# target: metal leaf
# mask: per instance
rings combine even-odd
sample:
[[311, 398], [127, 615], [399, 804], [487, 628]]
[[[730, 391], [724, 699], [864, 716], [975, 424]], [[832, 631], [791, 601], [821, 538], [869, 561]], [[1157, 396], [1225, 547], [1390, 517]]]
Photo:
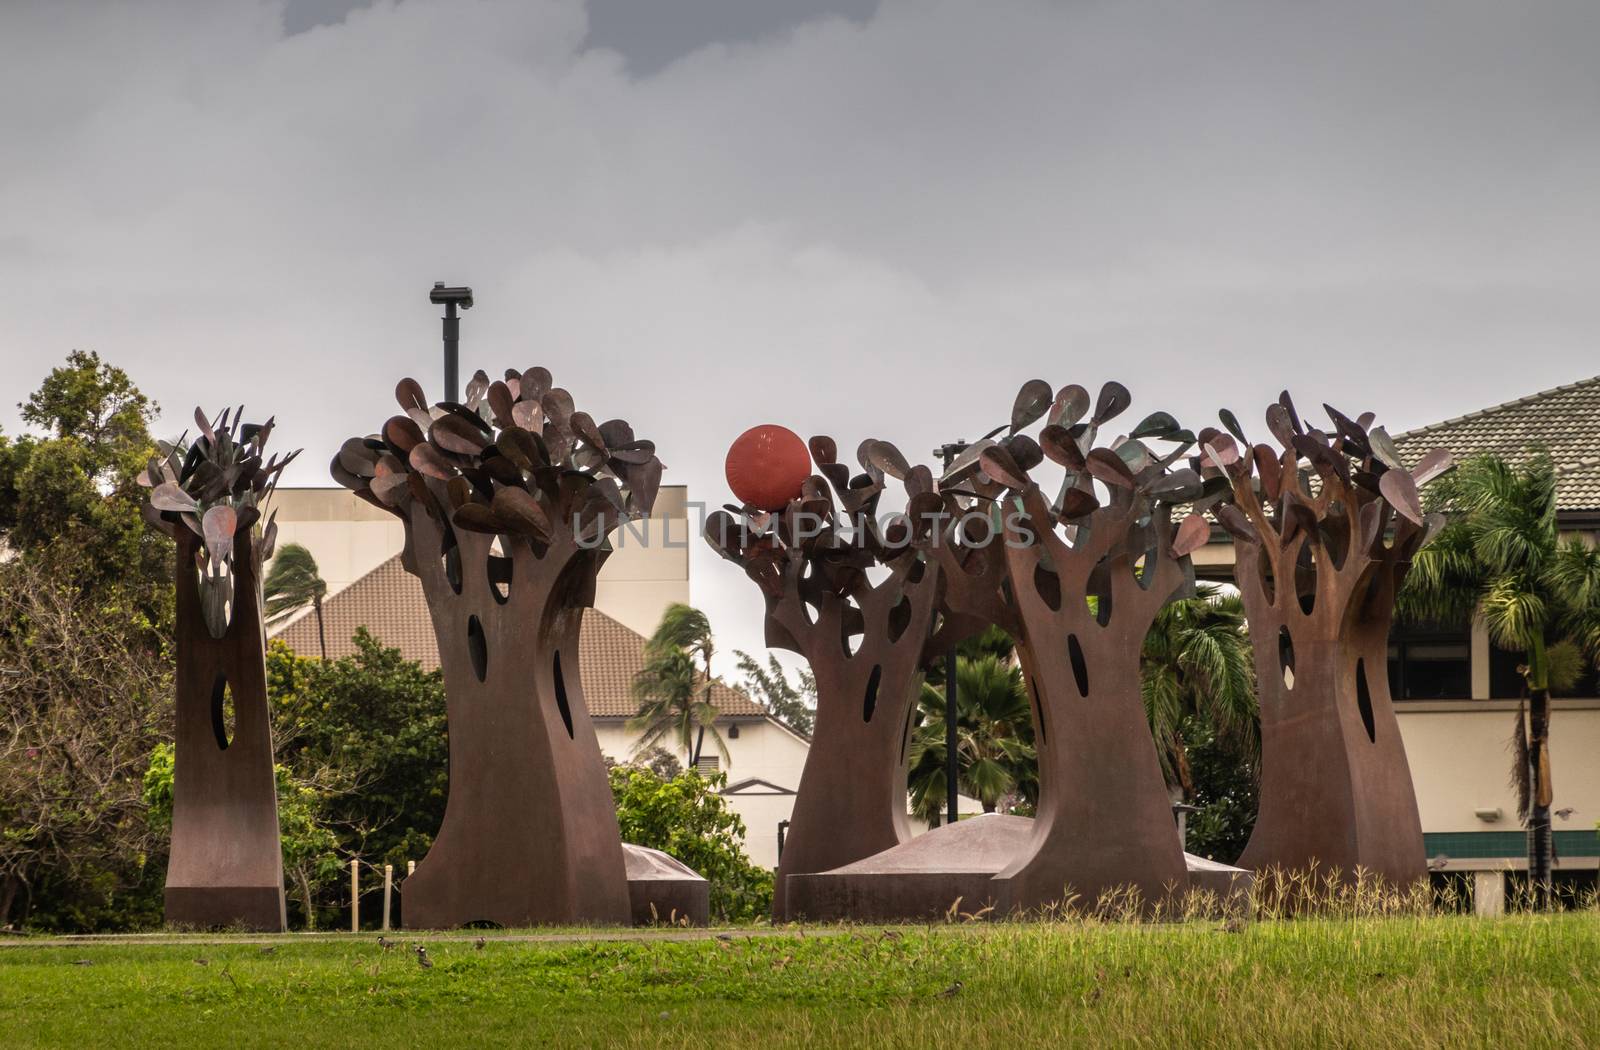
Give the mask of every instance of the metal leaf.
[[1011, 489], [1018, 490], [1026, 488], [1028, 481], [1025, 473], [1006, 449], [998, 445], [991, 445], [980, 452], [979, 461], [982, 469], [989, 477]]
[[1418, 525], [1423, 524], [1423, 512], [1417, 486], [1411, 475], [1403, 470], [1390, 470], [1382, 475], [1379, 480], [1379, 485], [1382, 495], [1399, 514]]
[[497, 425], [503, 427], [514, 422], [512, 414], [515, 402], [515, 395], [506, 381], [497, 380], [488, 387], [487, 399]]
[[391, 418], [384, 424], [383, 435], [389, 446], [402, 456], [407, 455], [414, 446], [424, 440], [424, 433], [414, 420], [407, 416], [396, 416]]
[[508, 524], [514, 530], [541, 540], [548, 540], [553, 534], [552, 524], [546, 511], [530, 493], [520, 487], [500, 487], [495, 491], [491, 504], [492, 509], [497, 517]]
[[225, 505], [217, 505], [208, 509], [202, 519], [202, 535], [214, 563], [219, 564], [231, 555], [238, 522], [237, 514], [232, 507]]
[[1296, 433], [1304, 433], [1305, 429], [1288, 391], [1283, 389], [1279, 396], [1279, 403], [1287, 412], [1291, 425]]
[[410, 493], [409, 483], [410, 473], [403, 472], [380, 475], [372, 479], [369, 486], [374, 496], [386, 506], [400, 506], [409, 499]]
[[1010, 419], [1010, 430], [1013, 434], [1037, 421], [1050, 409], [1053, 399], [1052, 389], [1049, 383], [1039, 379], [1034, 379], [1026, 382], [1020, 389], [1014, 401]]
[[1265, 420], [1269, 430], [1282, 446], [1291, 448], [1297, 433], [1288, 410], [1283, 405], [1274, 403], [1266, 409]]
[[395, 395], [397, 402], [406, 413], [424, 427], [431, 423], [431, 415], [423, 389], [416, 380], [408, 377], [401, 380], [396, 386]]
[[341, 445], [338, 455], [339, 464], [346, 470], [359, 477], [366, 478], [373, 476], [376, 472], [377, 453], [368, 446], [362, 437], [350, 437]]
[[175, 482], [167, 481], [155, 486], [150, 493], [149, 500], [150, 505], [159, 511], [174, 512], [195, 512], [199, 509], [196, 501], [179, 487]]
[[541, 402], [545, 394], [553, 388], [553, 377], [549, 370], [541, 366], [534, 366], [525, 371], [522, 375], [520, 384], [519, 399], [536, 403]]
[[1039, 443], [1044, 454], [1054, 462], [1076, 472], [1081, 472], [1085, 466], [1084, 455], [1076, 440], [1072, 438], [1066, 427], [1056, 424], [1044, 427], [1039, 436]]
[[1197, 472], [1187, 467], [1165, 475], [1151, 485], [1147, 491], [1150, 497], [1167, 503], [1179, 503], [1188, 502], [1198, 498], [1203, 494], [1204, 486], [1203, 481]]
[[1172, 553], [1178, 557], [1185, 557], [1209, 543], [1211, 528], [1209, 522], [1203, 514], [1194, 513], [1186, 516], [1178, 527], [1172, 543]]
[[1380, 426], [1369, 431], [1368, 436], [1374, 457], [1391, 469], [1404, 470], [1401, 454], [1385, 428]]
[[465, 387], [465, 406], [472, 410], [476, 410], [483, 400], [489, 388], [490, 382], [489, 378], [485, 371], [478, 369], [473, 375]]
[[1268, 446], [1264, 444], [1254, 446], [1253, 453], [1256, 469], [1262, 483], [1262, 489], [1269, 502], [1274, 503], [1279, 499], [1282, 492], [1283, 473], [1281, 461], [1276, 453]]
[[647, 514], [651, 511], [658, 496], [663, 470], [663, 466], [659, 459], [652, 457], [649, 461], [634, 467], [629, 473], [628, 478], [629, 490], [627, 500], [627, 507], [632, 513]]
[[1047, 418], [1047, 423], [1070, 427], [1083, 418], [1089, 407], [1090, 397], [1086, 389], [1078, 384], [1069, 384], [1058, 392]]
[[818, 435], [810, 438], [808, 442], [808, 448], [815, 463], [820, 467], [837, 462], [837, 445], [832, 437], [825, 435]]
[[890, 442], [879, 440], [871, 440], [864, 445], [865, 457], [868, 462], [884, 474], [902, 481], [906, 478], [911, 469], [903, 454]]
[[1132, 489], [1135, 485], [1134, 473], [1117, 453], [1108, 449], [1096, 448], [1085, 457], [1086, 469], [1090, 475], [1109, 485]]
[[420, 473], [446, 482], [457, 475], [455, 467], [445, 460], [439, 451], [431, 443], [422, 443], [415, 446], [410, 452], [408, 460], [412, 468]]
[[1095, 405], [1095, 410], [1091, 420], [1093, 424], [1100, 425], [1122, 413], [1131, 403], [1131, 395], [1125, 386], [1115, 381], [1109, 381], [1103, 386]]
[[511, 420], [514, 425], [530, 431], [536, 431], [540, 429], [544, 416], [543, 410], [539, 402], [529, 401], [518, 401], [513, 405]]
[[1057, 512], [1059, 519], [1064, 522], [1075, 520], [1093, 512], [1100, 506], [1098, 499], [1091, 490], [1077, 488], [1069, 488], [1062, 494]]
[[574, 402], [571, 394], [562, 388], [552, 388], [544, 394], [540, 402], [546, 417], [560, 427], [565, 428], [574, 410]]
[[1161, 411], [1157, 411], [1145, 417], [1133, 430], [1129, 436], [1134, 439], [1149, 437], [1165, 438], [1178, 432], [1180, 428], [1179, 424], [1175, 417], [1168, 413]]
[[1044, 453], [1040, 445], [1026, 434], [1014, 434], [1003, 443], [1023, 472], [1031, 471], [1044, 461]]
[[1251, 543], [1259, 543], [1259, 537], [1254, 527], [1244, 513], [1231, 503], [1223, 503], [1216, 509], [1216, 517], [1220, 524], [1237, 539]]
[[1248, 446], [1249, 442], [1235, 414], [1227, 408], [1219, 409], [1219, 418], [1228, 432], [1240, 443]]
[[508, 525], [486, 505], [475, 502], [469, 502], [455, 508], [451, 516], [452, 524], [456, 527], [476, 532], [497, 535], [509, 531]]
[[1412, 476], [1417, 485], [1423, 485], [1451, 469], [1454, 465], [1453, 455], [1448, 449], [1436, 448], [1426, 454], [1411, 471]]
[[448, 413], [435, 420], [430, 431], [430, 440], [444, 450], [455, 454], [471, 456], [479, 454], [488, 443], [486, 436], [481, 431], [454, 413]]

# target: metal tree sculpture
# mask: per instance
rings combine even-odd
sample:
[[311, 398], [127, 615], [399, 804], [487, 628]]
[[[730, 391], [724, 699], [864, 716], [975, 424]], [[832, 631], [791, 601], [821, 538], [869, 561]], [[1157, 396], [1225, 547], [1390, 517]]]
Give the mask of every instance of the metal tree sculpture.
[[636, 439], [629, 424], [619, 419], [597, 424], [541, 366], [491, 382], [480, 370], [468, 385], [466, 404], [444, 402], [430, 408], [415, 380], [403, 379], [395, 393], [405, 414], [388, 419], [380, 436], [348, 439], [331, 465], [334, 478], [405, 522], [404, 565], [422, 581], [434, 626], [446, 684], [451, 777], [445, 817], [434, 846], [405, 885], [405, 920], [412, 927], [450, 927], [484, 919], [506, 925], [630, 921], [629, 891], [612, 795], [581, 687], [578, 641], [583, 610], [592, 603], [596, 576], [611, 549], [607, 537], [621, 522], [649, 514], [659, 489], [662, 467], [651, 442]]
[[[906, 808], [905, 748], [914, 695], [918, 686], [936, 604], [938, 571], [917, 552], [907, 520], [881, 525], [876, 516], [887, 472], [901, 478], [913, 498], [934, 488], [927, 467], [910, 468], [888, 443], [867, 441], [857, 451], [863, 472], [855, 475], [839, 461], [834, 440], [820, 435], [808, 443], [820, 473], [805, 480], [799, 496], [776, 513], [736, 507], [739, 518], [721, 510], [708, 517], [706, 539], [725, 557], [739, 564], [763, 590], [766, 644], [805, 656], [817, 685], [817, 711], [812, 741], [799, 786], [775, 886], [773, 916], [788, 919], [786, 881], [789, 875], [826, 871], [891, 848], [910, 837]], [[887, 573], [875, 584], [868, 575], [875, 568]]]
[[[1095, 446], [1100, 427], [1126, 410], [1131, 396], [1119, 383], [1105, 384], [1091, 413], [1088, 391], [1072, 384], [1053, 397], [1049, 385], [1037, 379], [1024, 386], [1016, 402], [1009, 440], [979, 442], [957, 461], [942, 481], [947, 490], [971, 477], [979, 500], [990, 495], [989, 482], [1008, 490], [1012, 500], [998, 506], [1021, 659], [1035, 699], [1035, 738], [1040, 770], [1040, 803], [1030, 842], [994, 880], [1000, 911], [1031, 909], [1059, 899], [1067, 888], [1091, 900], [1109, 891], [1135, 888], [1147, 903], [1188, 886], [1185, 860], [1142, 705], [1140, 659], [1143, 642], [1159, 608], [1192, 582], [1187, 555], [1205, 542], [1209, 530], [1204, 518], [1192, 514], [1174, 529], [1170, 508], [1203, 495], [1203, 481], [1192, 469], [1168, 470], [1195, 442], [1169, 414], [1156, 412], [1106, 448]], [[1052, 502], [1029, 475], [1046, 457], [1067, 469], [1058, 497]], [[1018, 432], [1042, 414], [1048, 416], [1036, 442]], [[1177, 448], [1159, 455], [1145, 445], [1145, 438], [1174, 443]]]
[[140, 481], [152, 487], [143, 511], [146, 520], [176, 540], [176, 756], [170, 857], [165, 890], [165, 916], [169, 923], [207, 927], [240, 925], [259, 930], [283, 930], [286, 924], [280, 841], [264, 661], [265, 640], [260, 589], [262, 563], [270, 557], [277, 527], [269, 520], [257, 539], [261, 513], [283, 468], [298, 454], [261, 460], [273, 424], [243, 424], [241, 408], [230, 424], [226, 409], [213, 425], [198, 408], [194, 414], [201, 434], [192, 444], [163, 442]]
[[1387, 643], [1397, 591], [1414, 555], [1443, 521], [1423, 514], [1418, 487], [1451, 467], [1450, 452], [1436, 448], [1408, 472], [1383, 427], [1371, 428], [1371, 413], [1354, 420], [1325, 405], [1334, 433], [1306, 428], [1286, 391], [1266, 412], [1266, 425], [1280, 447], [1249, 443], [1231, 412], [1221, 417], [1230, 434], [1211, 429], [1201, 432], [1203, 472], [1228, 480], [1232, 501], [1216, 507], [1217, 519], [1235, 538], [1237, 582], [1248, 618], [1260, 692], [1262, 771], [1259, 814], [1240, 866], [1302, 870], [1314, 863], [1351, 875], [1359, 868], [1401, 884], [1423, 876], [1427, 868], [1414, 789], [1387, 686]]

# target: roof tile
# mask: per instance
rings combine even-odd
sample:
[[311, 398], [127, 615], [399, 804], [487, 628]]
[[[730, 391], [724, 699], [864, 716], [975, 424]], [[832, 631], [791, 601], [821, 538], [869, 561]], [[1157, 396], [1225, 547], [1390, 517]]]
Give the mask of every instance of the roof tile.
[[1547, 450], [1557, 465], [1559, 511], [1600, 510], [1600, 375], [1395, 435], [1394, 441], [1408, 461], [1420, 457], [1433, 447], [1447, 447], [1458, 460], [1489, 453], [1515, 464], [1527, 461], [1538, 447]]

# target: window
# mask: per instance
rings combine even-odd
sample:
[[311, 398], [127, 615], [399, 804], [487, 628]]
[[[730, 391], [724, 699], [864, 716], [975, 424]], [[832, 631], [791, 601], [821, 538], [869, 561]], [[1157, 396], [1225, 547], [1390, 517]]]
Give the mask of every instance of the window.
[[1471, 697], [1471, 649], [1470, 634], [1464, 630], [1456, 631], [1416, 629], [1397, 629], [1391, 633], [1388, 665], [1391, 696], [1395, 699], [1465, 699]]

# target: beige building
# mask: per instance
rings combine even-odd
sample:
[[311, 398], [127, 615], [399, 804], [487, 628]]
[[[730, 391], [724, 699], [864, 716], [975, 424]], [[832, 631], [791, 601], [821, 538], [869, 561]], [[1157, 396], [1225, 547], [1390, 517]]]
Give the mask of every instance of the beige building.
[[[421, 585], [399, 564], [404, 532], [397, 518], [360, 500], [345, 489], [280, 489], [274, 498], [279, 528], [278, 544], [298, 543], [310, 550], [330, 591], [322, 606], [329, 658], [353, 654], [353, 634], [359, 626], [429, 670], [439, 667], [437, 646]], [[649, 520], [620, 529], [597, 582], [595, 607], [585, 615], [580, 644], [583, 691], [603, 754], [621, 763], [633, 758], [638, 736], [625, 726], [638, 707], [629, 690], [643, 664], [645, 636], [653, 632], [668, 604], [689, 601], [688, 562], [689, 527], [684, 487], [663, 487]], [[708, 743], [700, 766], [728, 774], [725, 796], [747, 826], [746, 849], [754, 864], [776, 867], [779, 823], [788, 818], [809, 742], [770, 715], [744, 692], [715, 681], [712, 694], [721, 714], [716, 725], [728, 748], [727, 760]], [[319, 644], [315, 619], [308, 608], [269, 626], [269, 633], [304, 654], [316, 654]]]

